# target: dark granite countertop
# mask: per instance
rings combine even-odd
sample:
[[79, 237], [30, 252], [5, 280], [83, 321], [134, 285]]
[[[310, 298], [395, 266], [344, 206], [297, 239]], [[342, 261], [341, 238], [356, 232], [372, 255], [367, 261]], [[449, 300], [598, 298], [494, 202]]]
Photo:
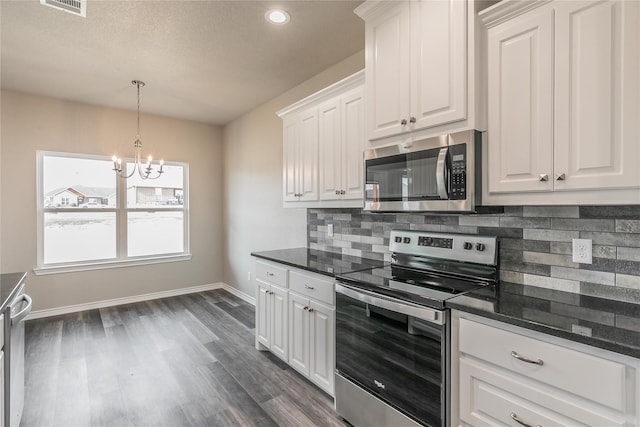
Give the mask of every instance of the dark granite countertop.
[[293, 248], [291, 249], [285, 249], [251, 253], [252, 256], [288, 265], [324, 275], [333, 276], [350, 272], [363, 270], [371, 268], [384, 266], [386, 262], [368, 259], [305, 248]]
[[19, 289], [19, 285], [23, 282], [27, 274], [26, 272], [20, 272], [18, 273], [4, 273], [0, 274], [0, 312], [4, 312], [7, 306], [13, 299], [17, 293]]
[[500, 282], [496, 300], [486, 297], [487, 293], [480, 291], [452, 298], [447, 303], [448, 307], [570, 340], [634, 357], [640, 359], [640, 305], [530, 286]]
[[[486, 289], [455, 297], [446, 302], [447, 307], [489, 318], [517, 326], [634, 357], [640, 359], [640, 304], [636, 304], [505, 282], [501, 282], [498, 286], [497, 301], [494, 292], [490, 292]], [[252, 253], [253, 256], [322, 274], [329, 276], [334, 276], [386, 265], [383, 261], [378, 261], [303, 248], [287, 249]]]

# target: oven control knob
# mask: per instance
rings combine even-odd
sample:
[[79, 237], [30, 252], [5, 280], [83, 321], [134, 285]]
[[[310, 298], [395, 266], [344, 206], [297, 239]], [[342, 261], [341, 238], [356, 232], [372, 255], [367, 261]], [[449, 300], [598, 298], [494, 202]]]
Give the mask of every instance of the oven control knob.
[[395, 240], [396, 243], [401, 243], [402, 241], [402, 237], [398, 236], [396, 236], [394, 240]]
[[471, 250], [473, 248], [473, 244], [470, 242], [464, 242], [463, 247], [466, 250]]
[[409, 237], [404, 237], [404, 240], [403, 240], [405, 244], [409, 244], [411, 242], [411, 238]]
[[476, 250], [479, 251], [484, 251], [485, 247], [485, 245], [481, 243], [476, 243]]

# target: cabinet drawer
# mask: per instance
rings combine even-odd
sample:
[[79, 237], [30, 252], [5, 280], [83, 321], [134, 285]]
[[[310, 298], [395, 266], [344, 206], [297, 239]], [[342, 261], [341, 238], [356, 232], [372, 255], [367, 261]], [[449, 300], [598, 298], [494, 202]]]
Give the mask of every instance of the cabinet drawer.
[[324, 302], [332, 306], [334, 305], [334, 291], [333, 280], [302, 273], [295, 271], [290, 271], [290, 289], [298, 293], [319, 301]]
[[279, 286], [286, 288], [287, 286], [287, 269], [273, 264], [262, 261], [256, 261], [256, 278], [260, 279]]
[[559, 427], [564, 426], [626, 426], [626, 417], [621, 414], [614, 414], [609, 410], [602, 408], [598, 409], [595, 405], [566, 393], [549, 391], [549, 387], [539, 388], [536, 382], [485, 363], [464, 357], [460, 362], [460, 418], [472, 425], [520, 425], [516, 419], [531, 426]]
[[[460, 319], [459, 348], [461, 352], [475, 357], [525, 376], [621, 411], [625, 411], [626, 393], [626, 368], [623, 364], [593, 356], [574, 350], [497, 328], [481, 324], [465, 319]], [[524, 360], [541, 361], [541, 364], [530, 363]]]

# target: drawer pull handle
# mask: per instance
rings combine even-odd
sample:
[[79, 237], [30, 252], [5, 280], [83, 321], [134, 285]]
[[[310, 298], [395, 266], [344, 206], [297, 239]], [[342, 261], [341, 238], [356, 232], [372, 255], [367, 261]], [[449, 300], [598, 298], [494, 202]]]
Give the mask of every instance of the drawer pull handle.
[[305, 289], [314, 290], [314, 287], [310, 286], [305, 284], [305, 286], [304, 284]]
[[511, 354], [512, 357], [523, 362], [540, 365], [540, 366], [544, 365], [544, 361], [540, 359], [536, 360], [532, 360], [520, 355], [515, 351], [512, 351]]
[[[511, 412], [510, 416], [511, 416], [512, 419], [521, 425], [527, 427], [534, 427], [534, 426], [520, 419], [519, 418], [516, 413]], [[537, 425], [536, 427], [542, 427], [541, 425]]]
[[268, 276], [274, 276], [274, 273], [268, 272], [265, 274]]

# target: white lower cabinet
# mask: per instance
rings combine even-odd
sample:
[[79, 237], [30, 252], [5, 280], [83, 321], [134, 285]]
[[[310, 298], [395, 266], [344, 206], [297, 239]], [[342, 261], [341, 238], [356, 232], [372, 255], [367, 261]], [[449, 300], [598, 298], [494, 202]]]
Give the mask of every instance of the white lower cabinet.
[[334, 308], [312, 300], [304, 296], [291, 292], [290, 297], [290, 335], [290, 357], [289, 364], [328, 393], [333, 395], [334, 383], [334, 358], [333, 354], [335, 312]]
[[259, 314], [259, 320], [256, 325], [257, 341], [277, 356], [286, 361], [288, 360], [287, 329], [287, 312], [288, 290], [266, 283], [257, 278], [258, 292], [257, 311]]
[[452, 362], [452, 424], [463, 426], [507, 425], [512, 426], [616, 426], [625, 427], [640, 426], [639, 376], [640, 360], [505, 324], [454, 311], [453, 319]]
[[279, 264], [256, 260], [256, 283], [257, 291], [256, 314], [256, 348], [260, 350], [268, 350], [279, 357], [330, 395], [334, 396], [334, 379], [335, 361], [334, 357], [335, 339], [335, 310], [333, 280], [325, 276], [301, 270], [289, 268]]

